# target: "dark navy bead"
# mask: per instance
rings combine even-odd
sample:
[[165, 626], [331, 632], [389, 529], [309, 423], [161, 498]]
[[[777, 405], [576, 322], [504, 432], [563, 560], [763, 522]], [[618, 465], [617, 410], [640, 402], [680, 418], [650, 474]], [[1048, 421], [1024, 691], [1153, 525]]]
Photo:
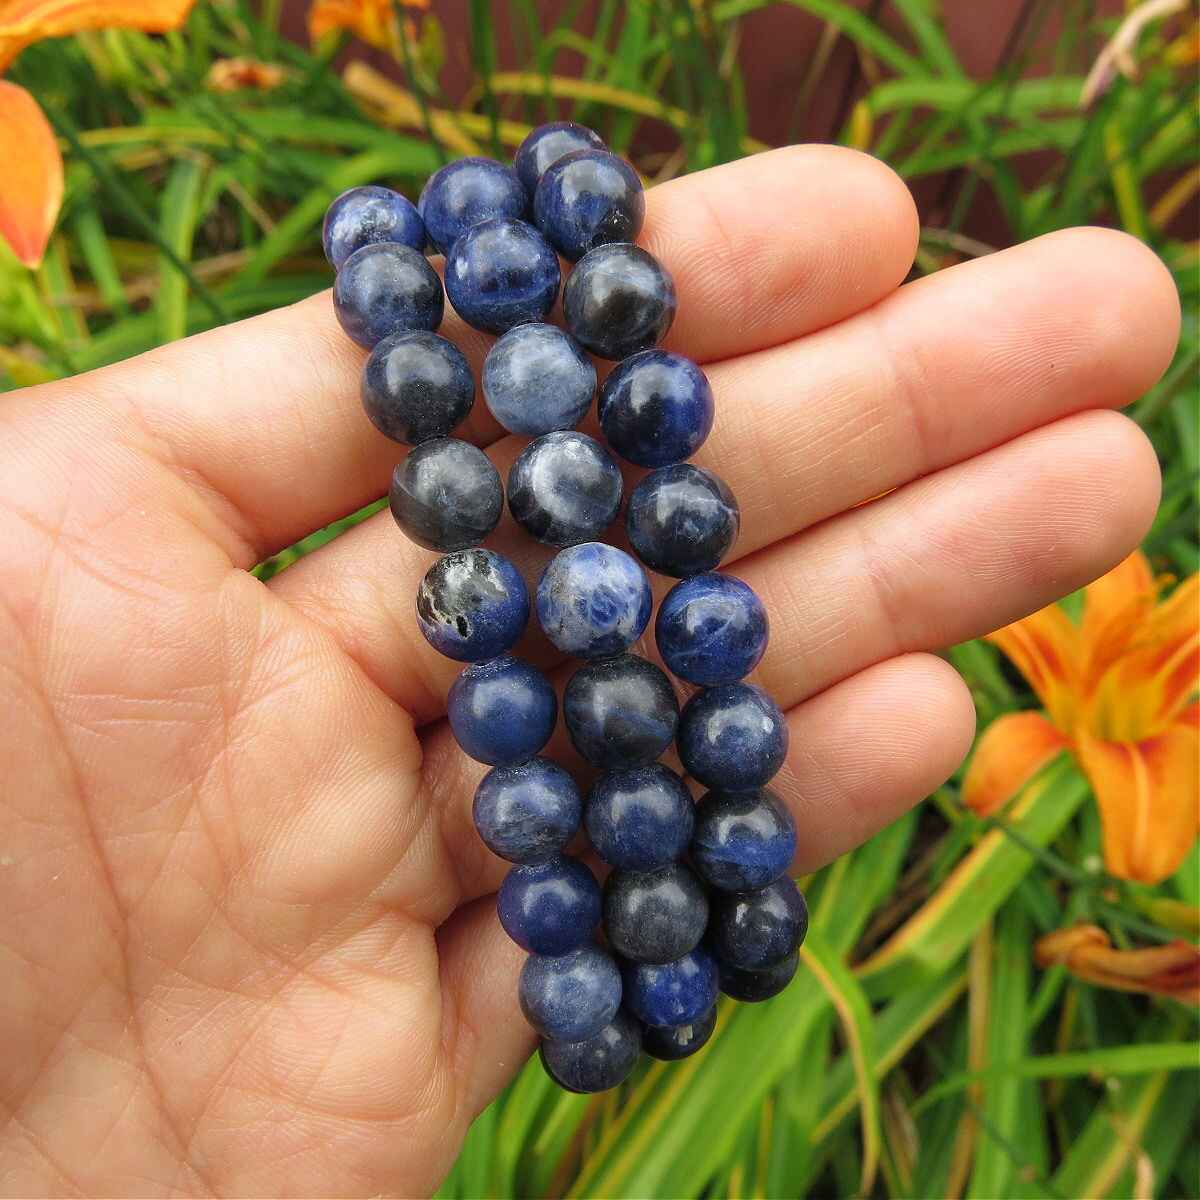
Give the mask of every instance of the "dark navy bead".
[[584, 945], [559, 956], [533, 955], [526, 960], [520, 973], [518, 990], [519, 1004], [527, 1021], [542, 1037], [568, 1041], [579, 1041], [594, 1035], [613, 1020], [620, 1006], [622, 987], [620, 972], [613, 958], [595, 945]]
[[[528, 621], [530, 605], [527, 589], [519, 572], [507, 558], [486, 549], [465, 549], [445, 555], [430, 567], [419, 586], [416, 605], [419, 628], [429, 643], [441, 654], [461, 662], [481, 662], [502, 655], [520, 638]], [[496, 698], [488, 693], [489, 703]]]
[[588, 148], [567, 154], [547, 169], [538, 184], [534, 198], [534, 215], [536, 223], [552, 246], [568, 261], [574, 262], [599, 245], [634, 242], [641, 230], [645, 213], [645, 197], [640, 177], [629, 163], [603, 149]]
[[590, 842], [602, 859], [615, 868], [631, 871], [652, 871], [673, 862], [684, 854], [690, 842], [694, 826], [695, 808], [689, 791], [681, 778], [666, 766], [658, 763], [626, 770], [609, 771], [598, 779], [589, 794], [585, 808], [585, 823]]
[[687, 462], [656, 469], [638, 483], [630, 497], [626, 515], [626, 528], [635, 552], [648, 567], [663, 574], [683, 578], [713, 570], [729, 552], [737, 539], [740, 522], [739, 507], [730, 489], [715, 474]]
[[469, 324], [488, 333], [501, 334], [523, 323], [542, 321], [550, 311], [558, 293], [560, 274], [558, 259], [539, 233], [531, 226], [519, 220], [500, 218], [473, 226], [456, 241], [446, 258], [445, 289], [456, 312]]
[[592, 765], [604, 769], [634, 767], [654, 762], [670, 744], [677, 726], [679, 706], [676, 694], [668, 678], [657, 666], [636, 655], [628, 654], [587, 664], [574, 673], [566, 686], [563, 703], [564, 718], [569, 736], [579, 753]]
[[537, 540], [558, 548], [598, 539], [612, 522], [619, 511], [624, 482], [616, 462], [598, 441], [582, 433], [569, 430], [547, 433], [528, 444], [513, 463], [508, 476], [507, 491], [509, 509], [517, 523]]
[[674, 586], [661, 603], [655, 628], [657, 646], [668, 669], [679, 677], [702, 687], [736, 682], [752, 672], [764, 655], [770, 630], [766, 610], [753, 590], [741, 580], [725, 574], [711, 573], [687, 579]]
[[641, 1027], [635, 1019], [622, 1008], [610, 1024], [592, 1037], [579, 1042], [545, 1040], [541, 1043], [539, 1053], [545, 1070], [560, 1087], [574, 1093], [596, 1093], [618, 1086], [630, 1075], [639, 1058], [642, 1041]]
[[545, 171], [554, 163], [567, 154], [584, 149], [605, 149], [605, 144], [599, 135], [588, 127], [567, 121], [544, 124], [532, 130], [518, 147], [514, 160], [514, 168], [532, 201], [537, 185]]
[[552, 686], [542, 673], [525, 661], [507, 655], [467, 667], [453, 684], [448, 695], [448, 717], [453, 732], [460, 746], [470, 757], [490, 765], [502, 765], [520, 762], [535, 755], [546, 745], [553, 731], [557, 715], [557, 699]]
[[802, 944], [808, 928], [808, 912], [804, 898], [792, 880], [784, 877], [759, 890], [736, 893], [713, 893], [709, 936], [712, 950], [722, 963], [744, 970], [762, 970], [781, 963]]
[[679, 959], [665, 964], [628, 963], [623, 972], [625, 1001], [635, 1015], [647, 1025], [659, 1027], [689, 1024], [697, 1021], [716, 1003], [718, 988], [718, 973], [716, 961], [703, 947], [699, 946]]
[[438, 251], [447, 255], [458, 237], [477, 224], [495, 218], [524, 218], [528, 213], [528, 197], [514, 170], [494, 160], [481, 157], [467, 157], [447, 164], [430, 177], [420, 195], [418, 207], [431, 240]]
[[615, 951], [629, 961], [643, 963], [664, 963], [676, 960], [696, 947], [704, 936], [709, 910], [705, 889], [692, 871], [680, 862], [649, 872], [613, 871], [606, 880], [603, 892], [603, 915], [605, 935]]
[[493, 853], [513, 863], [527, 865], [547, 861], [559, 855], [578, 831], [582, 813], [582, 803], [579, 791], [571, 775], [551, 760], [537, 757], [522, 763], [492, 768], [477, 787], [473, 803], [473, 820], [482, 840]]
[[709, 792], [697, 807], [691, 857], [699, 874], [715, 887], [728, 891], [745, 891], [762, 888], [780, 878], [787, 870], [795, 853], [796, 833], [793, 820], [781, 801], [768, 788], [750, 792]]
[[643, 1048], [650, 1056], [663, 1061], [677, 1061], [687, 1058], [704, 1047], [710, 1039], [715, 1028], [717, 1009], [715, 1005], [694, 1022], [681, 1025], [660, 1027], [647, 1026], [643, 1034]]
[[463, 353], [445, 338], [426, 330], [393, 334], [376, 344], [365, 366], [361, 386], [361, 398], [368, 417], [385, 436], [402, 443], [417, 444], [430, 439], [445, 437], [467, 417], [474, 404], [475, 386], [470, 367]]
[[654, 346], [665, 336], [674, 319], [677, 301], [673, 278], [651, 254], [631, 243], [614, 243], [588, 251], [568, 277], [563, 294], [563, 310], [566, 327], [585, 348], [603, 358], [619, 360]]
[[483, 393], [488, 407], [499, 423], [510, 432], [534, 436], [575, 427], [589, 411], [596, 387], [596, 369], [574, 338], [554, 325], [533, 323], [515, 326], [495, 343], [485, 358], [482, 374]]
[[503, 881], [497, 896], [497, 912], [502, 926], [513, 941], [531, 954], [562, 955], [587, 943], [601, 917], [601, 890], [591, 872], [577, 859], [561, 857], [546, 863], [513, 867]]
[[458, 439], [440, 438], [419, 444], [394, 470], [389, 495], [390, 510], [398, 525], [413, 542], [431, 550], [454, 551], [479, 545], [497, 525], [503, 506], [503, 491], [497, 471], [482, 450]]
[[371, 349], [390, 334], [418, 330], [433, 331], [441, 324], [444, 308], [444, 293], [441, 280], [423, 255], [410, 247], [390, 241], [366, 245], [346, 259], [334, 282], [333, 299], [335, 314], [343, 330], [359, 345]]
[[791, 954], [770, 967], [756, 971], [746, 970], [724, 964], [718, 960], [720, 990], [736, 1000], [753, 1003], [770, 999], [784, 990], [796, 974], [799, 960], [798, 950], [794, 950]]
[[352, 254], [365, 245], [386, 242], [392, 242], [409, 246], [419, 252], [423, 252], [426, 242], [425, 226], [416, 208], [407, 198], [387, 188], [375, 186], [362, 186], [345, 191], [333, 201], [326, 213], [322, 232], [325, 255], [336, 272]]
[[786, 718], [768, 695], [755, 685], [735, 683], [716, 686], [698, 693], [685, 705], [681, 715], [677, 735], [678, 748], [685, 770], [706, 787], [727, 790], [749, 790], [764, 786], [777, 772], [786, 758], [789, 734]]
[[703, 444], [713, 426], [714, 400], [707, 378], [697, 364], [682, 356], [661, 350], [647, 350], [623, 361], [609, 374], [601, 389], [598, 404], [600, 422], [606, 438], [616, 453], [642, 467], [660, 467], [675, 464], [691, 456]]
[[551, 642], [563, 653], [584, 658], [600, 658], [622, 653], [640, 637], [648, 622], [652, 606], [652, 594], [644, 572], [631, 556], [618, 549], [595, 541], [561, 550], [545, 569], [537, 587], [536, 606], [540, 624]]

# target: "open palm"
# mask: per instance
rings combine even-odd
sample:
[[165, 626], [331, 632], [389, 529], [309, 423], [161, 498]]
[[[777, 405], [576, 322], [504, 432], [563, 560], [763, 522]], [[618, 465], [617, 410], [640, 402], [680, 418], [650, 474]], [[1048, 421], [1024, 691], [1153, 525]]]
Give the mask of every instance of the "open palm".
[[[79, 378], [5, 397], [0, 408], [0, 975], [0, 1191], [10, 1194], [420, 1194], [437, 1186], [472, 1118], [523, 1062], [533, 1043], [514, 1002], [520, 954], [503, 936], [488, 899], [505, 870], [472, 833], [469, 802], [482, 769], [456, 751], [441, 716], [455, 668], [423, 644], [411, 613], [415, 586], [433, 556], [408, 544], [383, 512], [264, 585], [247, 567], [383, 493], [398, 451], [362, 417], [356, 392], [363, 356], [336, 328], [327, 295]], [[932, 650], [1002, 625], [1082, 585], [1124, 557], [1148, 527], [1159, 495], [1156, 457], [1136, 426], [1110, 411], [1135, 399], [1167, 365], [1178, 332], [1170, 277], [1138, 242], [1099, 229], [1064, 232], [901, 288], [915, 251], [916, 215], [903, 184], [879, 163], [848, 151], [817, 147], [773, 152], [654, 189], [643, 242], [675, 273], [681, 308], [669, 345], [708, 364], [719, 410], [715, 432], [700, 455], [738, 494], [744, 518], [733, 569], [765, 597], [774, 635], [757, 677], [789, 712], [792, 752], [777, 782], [801, 830], [797, 870], [810, 870], [863, 840], [942, 782], [966, 753], [975, 724], [966, 687]], [[505, 467], [519, 448], [478, 405], [469, 432]], [[502, 526], [495, 542], [532, 572], [538, 550]], [[446, 332], [479, 364], [484, 340], [448, 319]], [[521, 651], [554, 666], [549, 648], [532, 637]]]

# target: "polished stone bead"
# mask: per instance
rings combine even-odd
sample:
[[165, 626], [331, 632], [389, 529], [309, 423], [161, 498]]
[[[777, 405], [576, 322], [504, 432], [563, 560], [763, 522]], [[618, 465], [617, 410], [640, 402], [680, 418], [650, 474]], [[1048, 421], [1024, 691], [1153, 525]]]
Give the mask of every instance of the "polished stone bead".
[[588, 942], [601, 917], [601, 895], [599, 886], [589, 869], [579, 859], [560, 857], [545, 863], [513, 867], [502, 882], [497, 897], [497, 911], [501, 925], [513, 941], [531, 954], [561, 955]]
[[546, 238], [564, 259], [574, 262], [599, 245], [634, 242], [642, 228], [645, 212], [645, 197], [640, 177], [629, 163], [606, 150], [590, 148], [568, 153], [547, 169], [539, 182], [534, 197], [534, 219]]
[[747, 891], [764, 887], [779, 878], [787, 871], [796, 850], [796, 830], [791, 816], [778, 797], [767, 788], [749, 792], [709, 792], [697, 807], [691, 854], [696, 870], [709, 884], [726, 891]]
[[717, 892], [713, 894], [709, 937], [712, 951], [722, 963], [744, 970], [763, 970], [782, 962], [802, 945], [808, 926], [808, 912], [804, 897], [791, 879], [783, 877], [759, 890], [734, 893]]
[[695, 810], [691, 795], [682, 779], [665, 765], [656, 763], [646, 766], [606, 772], [593, 785], [585, 806], [585, 824], [590, 841], [601, 858], [615, 869], [645, 872], [666, 866], [686, 853], [693, 833]]
[[363, 347], [371, 349], [390, 334], [418, 330], [433, 331], [441, 324], [444, 308], [444, 294], [442, 282], [423, 254], [407, 246], [392, 242], [382, 242], [364, 246], [348, 258], [337, 275], [333, 289], [335, 315], [346, 334]]
[[626, 530], [637, 556], [651, 569], [678, 579], [713, 570], [730, 551], [738, 535], [740, 520], [739, 507], [730, 489], [715, 474], [689, 463], [681, 463], [653, 470], [632, 491], [626, 513]]
[[418, 207], [433, 245], [443, 254], [447, 255], [458, 237], [479, 223], [496, 218], [526, 218], [530, 201], [514, 169], [491, 159], [473, 156], [457, 160], [442, 167], [430, 177], [420, 195]]
[[448, 553], [430, 567], [418, 588], [416, 607], [419, 628], [432, 647], [445, 656], [463, 662], [483, 662], [503, 654], [520, 638], [528, 621], [530, 606], [528, 592], [519, 571], [507, 558], [489, 550], [473, 548]]
[[326, 213], [322, 230], [324, 253], [336, 272], [352, 254], [365, 245], [387, 242], [400, 243], [423, 253], [426, 243], [426, 228], [415, 206], [405, 197], [390, 189], [377, 186], [361, 186], [345, 191], [333, 201]]
[[540, 323], [517, 325], [495, 343], [485, 358], [482, 374], [483, 393], [488, 408], [503, 427], [513, 433], [535, 436], [575, 427], [589, 411], [596, 388], [596, 369], [574, 338], [556, 326]]
[[453, 684], [448, 695], [448, 716], [451, 728], [460, 746], [470, 757], [490, 765], [501, 765], [520, 762], [537, 754], [547, 743], [553, 731], [557, 715], [557, 698], [549, 681], [542, 673], [528, 663], [509, 655], [468, 666]]
[[683, 708], [677, 734], [677, 745], [685, 770], [706, 787], [727, 790], [746, 790], [762, 787], [776, 774], [786, 758], [789, 737], [786, 718], [768, 695], [755, 685], [735, 683], [716, 686], [697, 693]]
[[613, 871], [606, 880], [603, 893], [603, 915], [605, 934], [613, 950], [631, 962], [665, 963], [679, 958], [697, 946], [704, 934], [708, 918], [708, 900], [704, 887], [694, 873], [683, 863], [673, 863], [649, 872]]
[[770, 632], [766, 610], [754, 591], [741, 580], [718, 572], [691, 577], [674, 586], [661, 603], [655, 626], [656, 642], [667, 668], [676, 676], [704, 687], [737, 682], [753, 671], [763, 657]]
[[714, 403], [709, 381], [697, 364], [680, 355], [661, 350], [647, 350], [622, 361], [607, 377], [599, 394], [598, 413], [603, 432], [615, 452], [635, 464], [646, 467], [661, 467], [675, 464], [691, 456], [704, 443], [713, 425]]
[[623, 969], [625, 1002], [637, 1017], [647, 1025], [658, 1027], [683, 1025], [698, 1021], [716, 1002], [718, 990], [718, 971], [716, 961], [701, 945], [680, 958], [665, 964], [629, 963]]
[[599, 658], [619, 654], [638, 640], [649, 621], [653, 598], [644, 571], [629, 554], [603, 543], [592, 542], [567, 548], [559, 552], [544, 571], [537, 588], [536, 607], [541, 626], [552, 643], [563, 653], [584, 658]]
[[664, 1061], [676, 1061], [684, 1059], [699, 1051], [708, 1043], [715, 1028], [717, 1009], [715, 1004], [704, 1014], [694, 1021], [681, 1025], [657, 1027], [648, 1025], [643, 1032], [643, 1048], [651, 1057]]
[[588, 944], [556, 956], [532, 954], [523, 965], [519, 978], [518, 997], [523, 1015], [536, 1032], [546, 1038], [575, 1042], [594, 1036], [614, 1019], [620, 1006], [622, 987], [620, 971], [612, 957], [595, 945]]
[[412, 541], [430, 550], [451, 551], [477, 546], [494, 530], [503, 508], [503, 489], [494, 466], [480, 449], [458, 439], [440, 438], [421, 443], [394, 469], [389, 494], [389, 506], [396, 523]]
[[627, 654], [586, 664], [573, 674], [565, 689], [563, 707], [566, 729], [576, 749], [591, 765], [604, 769], [633, 767], [654, 762], [671, 743], [678, 725], [679, 703], [669, 679], [658, 667], [637, 655]]
[[536, 757], [521, 763], [495, 767], [485, 775], [476, 790], [473, 803], [473, 819], [481, 839], [494, 854], [516, 864], [527, 865], [548, 861], [561, 853], [579, 829], [582, 813], [582, 800], [577, 786], [569, 773], [549, 759]]
[[537, 540], [553, 546], [562, 547], [599, 539], [619, 512], [623, 488], [622, 473], [609, 453], [596, 439], [570, 429], [545, 434], [529, 443], [512, 464], [507, 481], [508, 506], [516, 522]]
[[608, 1090], [624, 1082], [637, 1064], [641, 1052], [642, 1034], [640, 1023], [623, 1009], [618, 1011], [613, 1021], [592, 1037], [576, 1042], [543, 1040], [539, 1052], [545, 1070], [560, 1087], [574, 1093], [594, 1093]]
[[605, 149], [605, 144], [599, 134], [587, 127], [570, 121], [563, 121], [544, 124], [533, 129], [525, 138], [517, 149], [514, 160], [514, 168], [531, 200], [542, 176], [551, 165], [569, 153], [586, 149]]
[[730, 966], [718, 960], [720, 990], [736, 1000], [752, 1003], [768, 1000], [783, 991], [795, 976], [799, 961], [799, 951], [795, 950], [789, 955], [770, 967], [753, 971]]
[[674, 283], [668, 271], [650, 254], [632, 243], [615, 243], [595, 248], [583, 257], [568, 277], [563, 294], [563, 310], [566, 327], [585, 348], [602, 358], [619, 360], [654, 346], [665, 336], [674, 319], [677, 303]]
[[456, 241], [446, 257], [445, 290], [456, 312], [469, 324], [485, 332], [499, 335], [525, 322], [541, 322], [552, 309], [560, 284], [560, 267], [554, 252], [533, 227], [519, 220], [500, 218], [473, 226]]
[[447, 339], [426, 330], [392, 334], [378, 343], [367, 360], [361, 383], [361, 398], [368, 417], [386, 437], [413, 446], [429, 439], [445, 437], [466, 418], [474, 405], [475, 387], [471, 369], [463, 353]]

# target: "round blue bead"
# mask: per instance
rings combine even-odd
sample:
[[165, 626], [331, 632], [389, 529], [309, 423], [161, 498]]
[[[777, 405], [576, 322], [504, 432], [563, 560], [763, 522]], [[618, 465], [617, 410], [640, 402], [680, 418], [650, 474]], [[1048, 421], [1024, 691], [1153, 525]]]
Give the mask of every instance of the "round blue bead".
[[519, 146], [514, 159], [514, 168], [532, 201], [540, 178], [550, 166], [567, 154], [584, 149], [605, 149], [605, 143], [594, 130], [573, 122], [564, 121], [544, 124], [532, 130]]
[[716, 961], [704, 948], [699, 946], [675, 961], [661, 964], [631, 963], [624, 968], [624, 994], [626, 1002], [636, 1016], [648, 1026], [676, 1026], [696, 1022], [716, 1003], [718, 988], [718, 971]]
[[[428, 642], [440, 653], [459, 662], [481, 662], [502, 655], [519, 639], [528, 621], [530, 606], [527, 589], [519, 572], [508, 559], [490, 550], [471, 548], [448, 553], [430, 567], [419, 586], [416, 603], [418, 626]], [[504, 678], [502, 672], [498, 679], [484, 688], [485, 675], [461, 682], [471, 703], [496, 703], [500, 683]], [[527, 671], [542, 679], [533, 668], [513, 658], [511, 686], [521, 695], [522, 712], [537, 707], [523, 691], [532, 688]]]
[[540, 624], [551, 642], [564, 653], [584, 658], [598, 658], [620, 654], [639, 638], [649, 621], [653, 598], [644, 571], [629, 554], [602, 543], [592, 542], [567, 548], [559, 552], [544, 571], [537, 588], [536, 605]]
[[613, 958], [595, 945], [585, 945], [558, 956], [534, 954], [526, 960], [520, 973], [518, 991], [519, 1003], [526, 1020], [542, 1037], [575, 1042], [594, 1036], [614, 1019], [620, 1006], [622, 987], [620, 972]]
[[677, 736], [677, 745], [685, 770], [706, 787], [727, 790], [749, 790], [763, 786], [776, 774], [786, 757], [789, 737], [786, 719], [774, 702], [758, 687], [743, 682], [716, 686], [697, 693], [685, 706], [681, 714]]
[[513, 433], [535, 436], [575, 427], [589, 411], [596, 387], [596, 369], [574, 338], [558, 327], [538, 322], [515, 326], [495, 343], [485, 358], [482, 374], [483, 392], [488, 408], [503, 427]]
[[423, 255], [410, 247], [392, 242], [381, 242], [365, 246], [353, 253], [339, 271], [332, 290], [335, 314], [343, 330], [358, 344], [370, 350], [390, 334], [418, 330], [433, 331], [441, 324], [444, 308], [444, 294], [441, 280]]
[[572, 152], [559, 159], [544, 172], [534, 195], [534, 215], [536, 223], [552, 246], [568, 261], [574, 262], [599, 245], [635, 241], [642, 228], [645, 212], [645, 196], [640, 177], [630, 164], [606, 150], [590, 148]]
[[730, 489], [715, 474], [687, 462], [655, 469], [637, 484], [630, 496], [626, 517], [626, 530], [637, 556], [651, 569], [667, 575], [682, 578], [713, 570], [732, 549], [740, 527], [740, 509]]
[[630, 1075], [639, 1058], [642, 1041], [641, 1025], [622, 1008], [610, 1024], [591, 1037], [578, 1042], [543, 1040], [539, 1052], [543, 1066], [552, 1079], [567, 1091], [578, 1093], [596, 1093], [618, 1086]]
[[325, 255], [336, 272], [352, 254], [365, 245], [386, 242], [393, 242], [409, 246], [419, 252], [423, 252], [426, 244], [425, 226], [415, 206], [402, 195], [387, 188], [376, 186], [362, 186], [345, 191], [333, 201], [326, 213], [322, 230]]
[[628, 654], [587, 664], [573, 674], [565, 689], [563, 703], [564, 718], [569, 736], [579, 753], [592, 765], [603, 769], [633, 767], [653, 762], [670, 745], [677, 727], [679, 704], [670, 680], [657, 666], [636, 655]]
[[667, 865], [684, 855], [693, 834], [695, 810], [690, 793], [680, 777], [661, 763], [631, 769], [609, 771], [596, 781], [587, 799], [584, 819], [589, 839], [599, 856], [614, 868], [645, 873]]
[[503, 506], [503, 491], [496, 468], [480, 449], [459, 439], [439, 438], [421, 443], [394, 469], [389, 494], [389, 507], [399, 527], [417, 544], [437, 551], [455, 551], [479, 545], [497, 525]]
[[648, 350], [622, 361], [609, 375], [601, 388], [598, 404], [600, 422], [605, 435], [615, 452], [633, 463], [646, 467], [660, 467], [678, 463], [694, 454], [711, 432], [714, 414], [713, 395], [708, 380], [697, 364], [678, 354], [660, 350]]
[[497, 911], [502, 926], [513, 941], [532, 954], [562, 955], [588, 942], [601, 917], [601, 893], [595, 878], [584, 864], [573, 858], [561, 857], [546, 863], [513, 867], [502, 883], [497, 896]]
[[558, 258], [534, 227], [516, 219], [496, 218], [471, 227], [454, 244], [447, 256], [445, 274], [446, 292], [456, 312], [471, 326], [491, 334], [501, 334], [523, 323], [542, 321], [553, 306], [561, 279]]
[[790, 983], [798, 968], [799, 954], [797, 949], [774, 965], [757, 971], [745, 970], [718, 961], [720, 990], [736, 1000], [753, 1003], [767, 1000], [778, 994]]
[[668, 669], [677, 676], [702, 687], [736, 682], [752, 672], [762, 658], [768, 642], [769, 626], [766, 610], [753, 590], [738, 578], [712, 572], [684, 580], [672, 588], [660, 606], [655, 626], [656, 644]]
[[536, 757], [522, 763], [492, 768], [478, 785], [473, 802], [473, 820], [482, 840], [493, 853], [513, 863], [527, 865], [547, 861], [558, 856], [573, 838], [580, 825], [582, 806], [579, 790], [570, 774], [549, 759]]
[[792, 880], [784, 877], [759, 890], [735, 893], [713, 893], [709, 938], [713, 952], [723, 964], [743, 970], [760, 971], [780, 964], [796, 951], [802, 943], [808, 929], [808, 913], [805, 899]]
[[494, 160], [482, 157], [466, 157], [443, 166], [430, 177], [420, 195], [418, 206], [430, 239], [439, 252], [447, 255], [458, 237], [477, 224], [495, 218], [524, 218], [528, 213], [529, 199], [515, 171]]
[[530, 664], [508, 655], [467, 667], [452, 685], [447, 700], [449, 722], [460, 747], [472, 758], [490, 765], [500, 765], [520, 762], [535, 755], [546, 745], [553, 731], [557, 715], [557, 700], [553, 688], [545, 676]]
[[778, 879], [787, 871], [796, 850], [796, 831], [791, 815], [772, 791], [762, 789], [752, 792], [710, 792], [701, 801], [697, 810], [690, 855], [699, 874], [715, 887], [728, 891], [747, 891], [762, 888]]
[[443, 438], [465, 419], [474, 405], [475, 385], [470, 366], [459, 348], [438, 334], [423, 330], [391, 334], [375, 346], [365, 365], [361, 383], [361, 398], [368, 417], [385, 436], [413, 446], [431, 438]]
[[674, 961], [697, 946], [704, 934], [708, 918], [708, 901], [704, 887], [694, 873], [683, 863], [673, 863], [650, 872], [613, 871], [606, 880], [603, 891], [603, 917], [605, 934], [612, 948], [626, 960], [642, 963], [662, 963]]
[[643, 1048], [650, 1056], [663, 1061], [676, 1061], [684, 1059], [699, 1051], [710, 1039], [715, 1028], [717, 1009], [715, 1005], [697, 1020], [682, 1025], [658, 1027], [650, 1026], [645, 1029], [643, 1035]]

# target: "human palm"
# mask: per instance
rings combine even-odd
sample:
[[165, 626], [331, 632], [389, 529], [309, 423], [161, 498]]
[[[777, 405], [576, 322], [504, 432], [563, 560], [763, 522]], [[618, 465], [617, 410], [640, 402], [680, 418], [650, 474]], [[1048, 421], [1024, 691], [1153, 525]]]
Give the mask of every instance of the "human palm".
[[[471, 830], [470, 799], [482, 768], [457, 752], [441, 717], [455, 667], [423, 644], [411, 613], [416, 583], [433, 557], [406, 542], [383, 512], [264, 584], [247, 567], [383, 493], [397, 451], [362, 416], [356, 395], [363, 354], [338, 331], [326, 296], [74, 379], [6, 396], [0, 406], [0, 760], [5, 765], [0, 805], [0, 1191], [9, 1194], [421, 1194], [437, 1186], [472, 1118], [522, 1063], [533, 1044], [514, 1003], [520, 954], [501, 933], [489, 899], [504, 871]], [[739, 495], [744, 520], [733, 566], [767, 601], [773, 638], [757, 677], [789, 712], [792, 752], [776, 786], [796, 814], [804, 872], [857, 844], [940, 784], [966, 753], [975, 726], [968, 690], [933, 650], [1006, 623], [1089, 581], [1127, 554], [1146, 530], [1159, 496], [1155, 455], [1135, 425], [1112, 412], [1149, 386], [1171, 358], [1179, 316], [1169, 276], [1138, 242], [1098, 229], [1063, 232], [902, 288], [918, 232], [911, 199], [886, 167], [849, 151], [814, 147], [767, 154], [654, 189], [643, 240], [675, 273], [681, 310], [668, 344], [707, 363], [719, 409], [715, 432], [699, 457]], [[478, 406], [469, 430], [505, 466], [517, 450]], [[532, 571], [538, 550], [502, 526], [496, 542]], [[479, 363], [484, 340], [448, 319], [446, 332]], [[549, 647], [531, 636], [523, 651], [555, 667]]]

